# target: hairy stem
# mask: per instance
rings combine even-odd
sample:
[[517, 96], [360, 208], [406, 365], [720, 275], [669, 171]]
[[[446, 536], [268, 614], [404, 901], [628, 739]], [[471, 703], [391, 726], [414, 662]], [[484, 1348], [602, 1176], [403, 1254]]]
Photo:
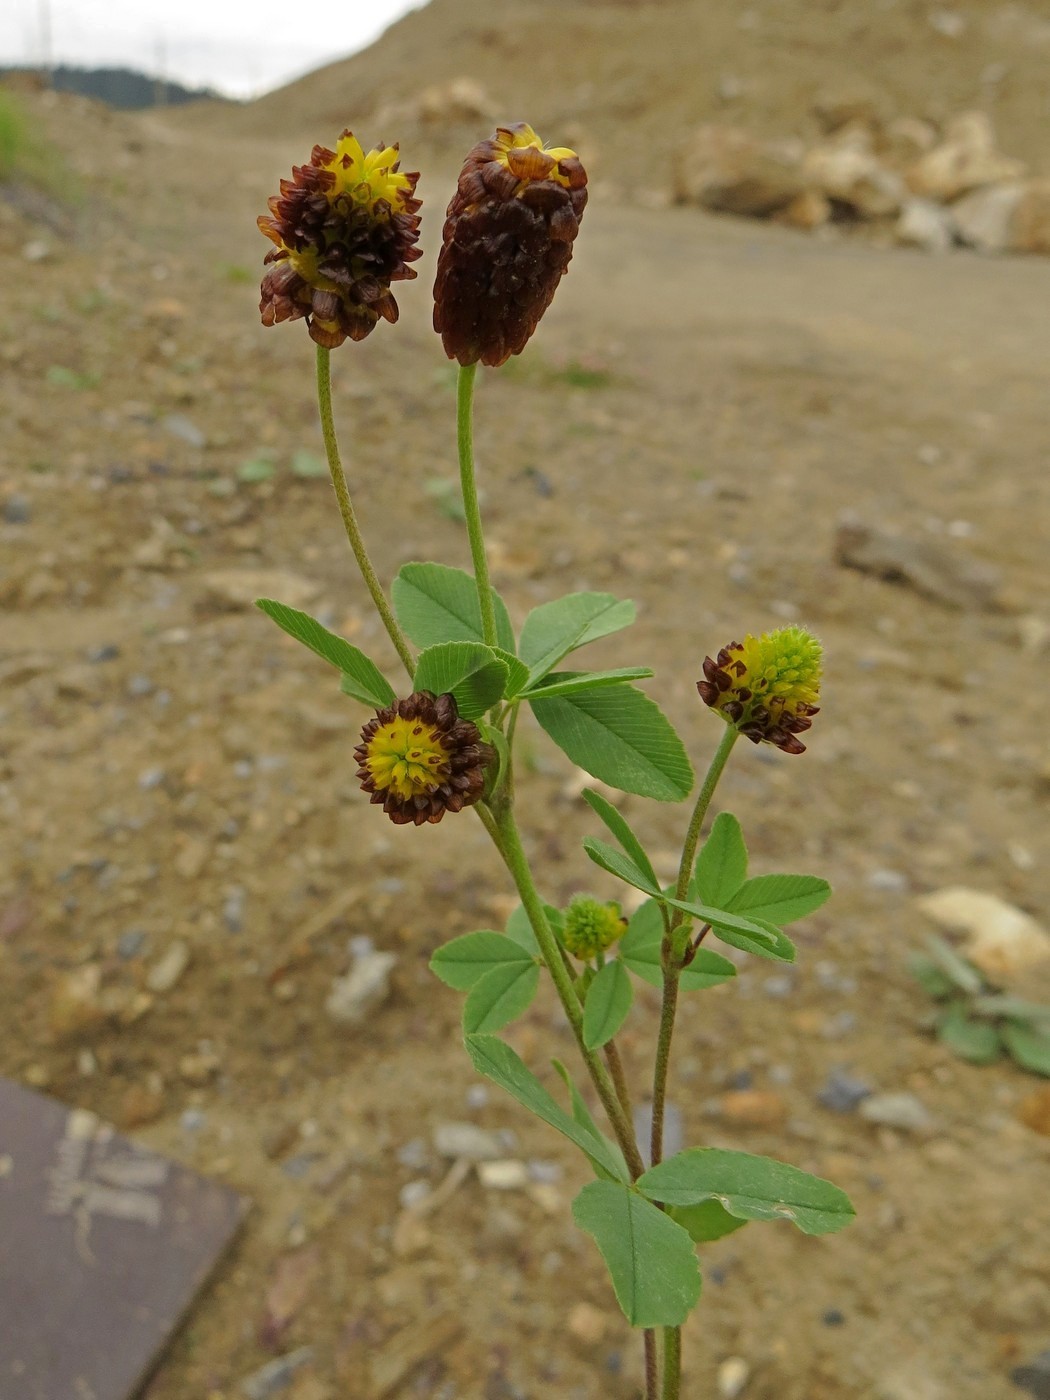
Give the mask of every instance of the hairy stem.
[[[683, 847], [675, 893], [677, 899], [682, 900], [686, 898], [703, 823], [715, 790], [739, 734], [735, 727], [728, 724], [706, 774], [696, 801]], [[676, 927], [682, 923], [687, 916], [677, 910], [673, 922]]]
[[484, 640], [489, 647], [497, 644], [495, 612], [489, 576], [476, 483], [473, 443], [473, 402], [477, 363], [460, 367], [457, 386], [457, 439], [461, 489], [474, 573], [480, 608]]
[[326, 347], [316, 346], [317, 392], [322, 432], [329, 469], [347, 538], [367, 588], [389, 636], [410, 678], [415, 674], [415, 663], [406, 639], [397, 622], [366, 550], [351, 499], [340, 455], [332, 410], [330, 364], [330, 352]]
[[679, 1400], [681, 1377], [681, 1329], [677, 1327], [664, 1327], [664, 1355], [662, 1400]]
[[597, 1054], [586, 1047], [583, 1037], [583, 1012], [569, 973], [564, 964], [559, 946], [551, 929], [523, 849], [512, 811], [508, 808], [502, 812], [496, 822], [499, 839], [497, 844], [518, 891], [591, 1079], [623, 1153], [632, 1179], [636, 1179], [644, 1170], [631, 1122], [621, 1103], [612, 1079]]
[[605, 1056], [620, 1103], [630, 1121], [632, 1114], [632, 1108], [629, 1091], [623, 1065], [615, 1040], [609, 1040], [604, 1048]]
[[643, 1334], [645, 1366], [645, 1400], [659, 1400], [659, 1376], [655, 1329], [646, 1329]]
[[662, 1161], [664, 1120], [671, 1045], [677, 1008], [680, 966], [672, 965], [664, 969], [663, 994], [653, 1082], [650, 1158], [653, 1167]]

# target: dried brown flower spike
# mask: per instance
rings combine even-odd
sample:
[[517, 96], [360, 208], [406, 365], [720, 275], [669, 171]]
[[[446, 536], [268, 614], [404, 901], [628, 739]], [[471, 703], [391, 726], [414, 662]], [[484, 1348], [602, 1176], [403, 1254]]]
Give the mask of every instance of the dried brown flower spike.
[[407, 265], [422, 255], [417, 247], [420, 201], [413, 196], [419, 175], [399, 172], [398, 145], [366, 153], [349, 130], [343, 132], [335, 153], [319, 145], [313, 148], [309, 166], [293, 167], [293, 179], [280, 181], [280, 193], [267, 201], [271, 216], [261, 215], [257, 221], [260, 230], [277, 245], [264, 258], [269, 267], [262, 281], [260, 309], [264, 326], [306, 317], [312, 340], [331, 350], [349, 338], [358, 342], [368, 335], [381, 317], [393, 324], [399, 312], [389, 284], [418, 275]]
[[565, 147], [544, 148], [537, 134], [525, 123], [499, 128], [493, 137], [474, 146], [463, 165], [456, 192], [448, 208], [436, 277], [434, 322], [448, 356], [465, 366], [478, 361], [496, 367], [523, 349], [548, 306], [571, 259], [573, 245], [587, 200], [587, 175], [576, 153]]
[[354, 750], [362, 787], [396, 824], [440, 823], [446, 811], [457, 812], [477, 802], [484, 792], [486, 770], [496, 757], [494, 749], [482, 740], [476, 724], [459, 718], [456, 702], [451, 694], [434, 695], [421, 690], [379, 711], [362, 729], [360, 745]]

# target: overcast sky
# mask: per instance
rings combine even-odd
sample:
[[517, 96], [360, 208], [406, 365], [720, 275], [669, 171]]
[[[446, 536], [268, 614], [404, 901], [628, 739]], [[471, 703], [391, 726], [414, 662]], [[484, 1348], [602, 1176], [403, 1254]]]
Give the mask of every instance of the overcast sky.
[[49, 18], [52, 61], [87, 66], [129, 66], [167, 76], [191, 86], [211, 86], [231, 95], [248, 96], [279, 85], [313, 68], [366, 46], [394, 21], [423, 0], [307, 0], [289, 5], [288, 0], [0, 0], [0, 64], [38, 64], [45, 58]]

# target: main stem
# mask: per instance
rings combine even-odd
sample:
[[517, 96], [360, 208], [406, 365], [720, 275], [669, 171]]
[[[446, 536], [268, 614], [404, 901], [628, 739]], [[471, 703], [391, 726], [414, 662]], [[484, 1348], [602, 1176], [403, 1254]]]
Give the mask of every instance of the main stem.
[[[681, 951], [675, 933], [689, 916], [676, 909], [663, 944], [663, 994], [654, 1073], [652, 1103], [651, 1161], [654, 1166], [662, 1160], [667, 1083], [681, 972]], [[715, 790], [739, 734], [735, 727], [728, 725], [701, 785], [684, 842], [675, 893], [678, 901], [686, 898], [703, 824]], [[664, 1329], [663, 1379], [663, 1400], [679, 1400], [681, 1379], [681, 1328], [669, 1327]]]
[[406, 639], [398, 624], [366, 550], [351, 499], [340, 455], [332, 410], [330, 364], [330, 351], [318, 344], [316, 353], [317, 389], [321, 426], [329, 469], [347, 538], [367, 588], [389, 636], [410, 678], [415, 674], [415, 663]]
[[476, 482], [473, 443], [473, 401], [477, 367], [475, 363], [460, 367], [457, 385], [457, 440], [461, 489], [475, 581], [478, 595], [484, 640], [489, 647], [497, 644], [495, 612], [487, 562]]
[[526, 858], [512, 811], [508, 808], [501, 812], [494, 824], [499, 837], [497, 845], [517, 888], [585, 1064], [624, 1156], [633, 1180], [645, 1170], [635, 1139], [633, 1128], [622, 1106], [613, 1080], [597, 1055], [586, 1047], [583, 1036], [583, 1011], [569, 973], [564, 965], [559, 947], [550, 926]]

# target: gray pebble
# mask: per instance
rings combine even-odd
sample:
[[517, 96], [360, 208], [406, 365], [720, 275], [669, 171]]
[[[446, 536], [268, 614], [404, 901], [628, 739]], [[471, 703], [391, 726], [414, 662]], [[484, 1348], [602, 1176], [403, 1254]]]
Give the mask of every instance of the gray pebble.
[[794, 991], [795, 979], [788, 974], [768, 976], [762, 984], [764, 994], [769, 997], [780, 999], [790, 997]]
[[242, 931], [244, 914], [245, 898], [245, 891], [238, 886], [228, 891], [223, 907], [223, 919], [227, 929], [231, 933], [238, 933]]
[[161, 768], [152, 768], [141, 773], [138, 780], [138, 786], [143, 791], [150, 791], [156, 789], [165, 781], [166, 771]]
[[313, 1359], [314, 1352], [312, 1347], [303, 1347], [269, 1362], [241, 1381], [240, 1390], [247, 1400], [266, 1400], [289, 1386], [298, 1370]]
[[479, 1109], [485, 1107], [489, 1101], [489, 1092], [486, 1086], [482, 1084], [474, 1084], [469, 1087], [465, 1095], [467, 1106], [472, 1109]]
[[929, 1130], [932, 1125], [931, 1115], [916, 1095], [908, 1092], [874, 1094], [866, 1098], [860, 1106], [859, 1113], [869, 1122], [906, 1131], [921, 1132]]
[[817, 1101], [824, 1107], [834, 1112], [843, 1113], [853, 1112], [863, 1100], [873, 1093], [872, 1089], [866, 1082], [838, 1069], [834, 1069], [817, 1095]]
[[1016, 1386], [1026, 1391], [1037, 1400], [1050, 1400], [1050, 1349], [1039, 1354], [1030, 1362], [1016, 1368], [1011, 1373], [1011, 1379]]
[[417, 1137], [402, 1145], [397, 1151], [396, 1156], [399, 1163], [410, 1170], [421, 1170], [426, 1166], [428, 1158], [427, 1147], [424, 1139]]
[[180, 1118], [180, 1125], [185, 1132], [198, 1132], [205, 1126], [207, 1118], [206, 1114], [198, 1109], [191, 1108], [184, 1111]]
[[199, 449], [203, 448], [207, 441], [205, 433], [184, 414], [168, 414], [161, 422], [162, 428], [172, 436], [194, 448]]
[[890, 869], [875, 869], [869, 875], [867, 881], [870, 888], [876, 891], [891, 893], [905, 893], [909, 887], [909, 881], [907, 875], [902, 872]]
[[143, 949], [147, 938], [146, 931], [139, 929], [131, 929], [120, 935], [117, 941], [117, 952], [120, 959], [129, 960], [137, 956]]
[[564, 1173], [561, 1163], [539, 1159], [529, 1159], [526, 1164], [529, 1178], [532, 1182], [547, 1184], [556, 1184], [562, 1180]]
[[137, 674], [131, 677], [127, 684], [127, 694], [134, 698], [144, 697], [152, 695], [156, 688], [152, 679], [145, 675]]
[[121, 653], [118, 645], [110, 643], [91, 648], [86, 653], [86, 658], [89, 663], [94, 664], [105, 663], [117, 659]]
[[5, 503], [3, 511], [4, 522], [11, 524], [24, 524], [29, 522], [32, 512], [31, 503], [27, 497], [12, 494]]
[[240, 779], [247, 779], [251, 777], [254, 771], [254, 765], [252, 761], [248, 759], [239, 759], [233, 765], [233, 772], [236, 777]]

